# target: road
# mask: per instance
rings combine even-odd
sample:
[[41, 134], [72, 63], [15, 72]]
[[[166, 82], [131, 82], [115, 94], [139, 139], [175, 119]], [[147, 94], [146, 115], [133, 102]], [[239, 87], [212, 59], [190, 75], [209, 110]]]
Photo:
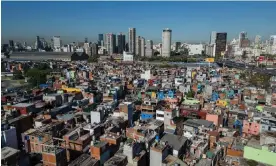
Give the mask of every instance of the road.
[[227, 60], [223, 61], [217, 61], [217, 63], [221, 65], [224, 64], [224, 66], [237, 68], [240, 69], [252, 70], [253, 72], [257, 72], [263, 74], [271, 75], [276, 76], [276, 69], [270, 69], [255, 67], [254, 65], [250, 65], [243, 63], [239, 63]]

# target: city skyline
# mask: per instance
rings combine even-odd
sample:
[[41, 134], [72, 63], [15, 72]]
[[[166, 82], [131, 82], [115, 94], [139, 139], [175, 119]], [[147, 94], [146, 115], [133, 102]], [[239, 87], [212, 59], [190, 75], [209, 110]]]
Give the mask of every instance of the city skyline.
[[[44, 37], [48, 42], [54, 36], [61, 36], [63, 43], [78, 42], [83, 42], [86, 36], [90, 42], [96, 42], [99, 34], [113, 33], [117, 34], [121, 32], [127, 36], [129, 27], [136, 28], [136, 36], [142, 36], [147, 40], [153, 40], [153, 43], [162, 43], [162, 30], [167, 27], [173, 30], [172, 41], [203, 43], [209, 42], [211, 31], [222, 32], [228, 33], [228, 41], [238, 37], [239, 33], [243, 31], [247, 32], [249, 39], [254, 40], [256, 35], [262, 36], [262, 40], [268, 39], [270, 35], [276, 34], [276, 24], [272, 19], [276, 14], [276, 10], [271, 10], [276, 7], [276, 2], [2, 2], [2, 43], [7, 43], [11, 40], [33, 44], [36, 36]], [[143, 9], [143, 12], [130, 10], [133, 7], [139, 9]], [[77, 13], [71, 11], [76, 9], [83, 9]], [[111, 8], [116, 3], [121, 3], [115, 8]], [[10, 12], [15, 10], [18, 12]]]

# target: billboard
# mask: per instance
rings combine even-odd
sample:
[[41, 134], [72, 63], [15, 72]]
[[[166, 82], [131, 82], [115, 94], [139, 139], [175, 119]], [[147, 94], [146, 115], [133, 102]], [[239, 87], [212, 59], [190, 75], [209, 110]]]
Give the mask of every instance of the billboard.
[[208, 62], [212, 62], [210, 63], [214, 62], [214, 58], [206, 58], [205, 61]]

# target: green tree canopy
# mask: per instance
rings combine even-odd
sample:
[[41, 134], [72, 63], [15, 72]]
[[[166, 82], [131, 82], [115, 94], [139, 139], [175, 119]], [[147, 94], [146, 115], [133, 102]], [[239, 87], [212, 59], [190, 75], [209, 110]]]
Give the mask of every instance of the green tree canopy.
[[88, 59], [88, 63], [93, 63], [98, 62], [99, 56], [98, 55], [96, 56], [90, 56]]
[[193, 98], [195, 94], [191, 89], [187, 94], [186, 92], [186, 96], [190, 98]]
[[15, 70], [13, 73], [13, 79], [15, 80], [24, 79], [24, 78], [21, 71], [19, 70]]
[[270, 84], [270, 80], [271, 76], [263, 74], [257, 73], [253, 74], [252, 74], [249, 79], [249, 81], [248, 79], [249, 83], [255, 86], [264, 88], [268, 88]]
[[48, 75], [51, 71], [50, 69], [42, 70], [41, 70], [38, 68], [31, 68], [33, 69], [29, 69], [26, 74], [27, 78], [28, 76], [29, 78], [28, 82], [33, 86], [39, 86], [37, 85], [42, 84], [46, 83], [47, 79], [47, 73]]

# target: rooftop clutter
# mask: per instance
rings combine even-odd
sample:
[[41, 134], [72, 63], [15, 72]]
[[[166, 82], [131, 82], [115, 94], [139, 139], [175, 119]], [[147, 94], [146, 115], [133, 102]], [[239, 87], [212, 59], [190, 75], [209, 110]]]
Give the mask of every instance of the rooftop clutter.
[[247, 82], [239, 78], [241, 71], [234, 69], [192, 66], [186, 67], [160, 67], [147, 64], [134, 63], [130, 65], [121, 65], [108, 62], [93, 64], [75, 62], [71, 63], [63, 62], [53, 62], [57, 71], [48, 73], [44, 82], [30, 89], [25, 88], [9, 89], [2, 93], [2, 106], [1, 110], [2, 130], [2, 160], [9, 165], [24, 159], [19, 158], [17, 149], [24, 151], [30, 156], [36, 156], [42, 161], [34, 161], [33, 157], [27, 162], [41, 162], [45, 165], [104, 165], [109, 166], [144, 165], [214, 165], [218, 164], [231, 165], [244, 165], [248, 161], [254, 160], [260, 163], [275, 165], [276, 143], [276, 98], [275, 87], [264, 88], [249, 86]]

